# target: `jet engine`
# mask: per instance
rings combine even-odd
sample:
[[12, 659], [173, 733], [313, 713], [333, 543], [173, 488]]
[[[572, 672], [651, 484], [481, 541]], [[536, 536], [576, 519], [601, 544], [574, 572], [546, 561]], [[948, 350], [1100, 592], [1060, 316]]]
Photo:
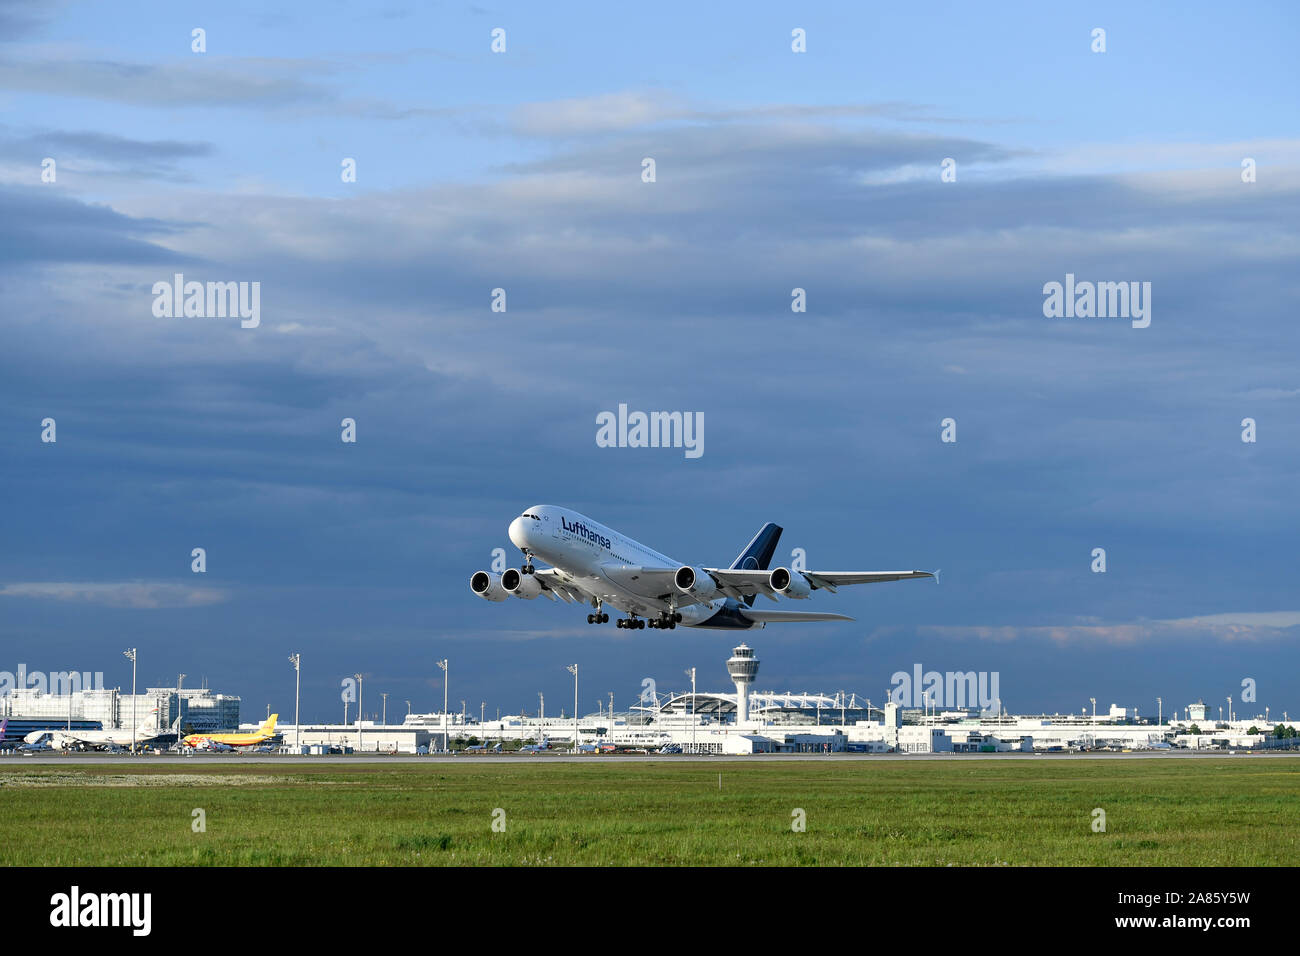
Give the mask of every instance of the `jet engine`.
[[783, 567], [780, 567], [771, 571], [769, 579], [769, 586], [777, 593], [787, 598], [800, 599], [809, 598], [812, 588], [811, 584], [803, 574], [797, 571], [792, 571]]
[[507, 592], [517, 597], [529, 600], [534, 599], [542, 593], [543, 588], [535, 576], [531, 574], [522, 574], [518, 569], [510, 568], [503, 573], [500, 579], [501, 587]]
[[501, 576], [494, 573], [483, 571], [478, 571], [472, 575], [470, 585], [473, 592], [488, 601], [499, 602], [506, 600], [509, 593], [502, 587]]
[[708, 601], [720, 595], [716, 581], [704, 569], [687, 566], [681, 566], [674, 575], [674, 583], [680, 591], [700, 601]]

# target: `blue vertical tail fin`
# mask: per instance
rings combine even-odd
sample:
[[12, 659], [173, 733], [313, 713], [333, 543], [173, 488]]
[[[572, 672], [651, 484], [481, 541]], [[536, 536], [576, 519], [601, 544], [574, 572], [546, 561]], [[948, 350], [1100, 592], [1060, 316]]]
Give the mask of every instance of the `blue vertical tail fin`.
[[[768, 522], [759, 531], [731, 565], [731, 569], [752, 570], [767, 570], [783, 529], [774, 523]], [[752, 606], [754, 599], [753, 594], [744, 598], [745, 606]]]

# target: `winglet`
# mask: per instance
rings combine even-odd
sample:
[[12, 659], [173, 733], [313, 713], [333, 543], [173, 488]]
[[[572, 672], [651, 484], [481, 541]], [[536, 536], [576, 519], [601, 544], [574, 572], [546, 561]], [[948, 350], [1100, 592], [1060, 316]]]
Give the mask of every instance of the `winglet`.
[[936, 582], [936, 584], [940, 584], [940, 579], [941, 569], [937, 569], [932, 572], [932, 576]]

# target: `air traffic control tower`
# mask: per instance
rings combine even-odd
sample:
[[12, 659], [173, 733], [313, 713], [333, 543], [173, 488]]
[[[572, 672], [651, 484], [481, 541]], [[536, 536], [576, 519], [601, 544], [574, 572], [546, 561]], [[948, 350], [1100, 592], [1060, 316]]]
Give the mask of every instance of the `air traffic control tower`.
[[748, 719], [748, 687], [755, 679], [758, 672], [760, 662], [754, 655], [753, 649], [743, 643], [733, 649], [733, 656], [727, 660], [726, 664], [730, 677], [734, 681], [737, 692], [737, 724], [744, 724]]

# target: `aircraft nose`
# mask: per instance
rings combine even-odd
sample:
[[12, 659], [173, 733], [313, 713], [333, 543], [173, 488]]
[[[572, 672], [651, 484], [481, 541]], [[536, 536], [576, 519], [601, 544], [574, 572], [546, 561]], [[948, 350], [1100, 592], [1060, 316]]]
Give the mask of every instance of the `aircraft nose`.
[[528, 520], [521, 516], [513, 520], [510, 525], [508, 531], [508, 535], [512, 543], [517, 547], [522, 549], [528, 547]]

